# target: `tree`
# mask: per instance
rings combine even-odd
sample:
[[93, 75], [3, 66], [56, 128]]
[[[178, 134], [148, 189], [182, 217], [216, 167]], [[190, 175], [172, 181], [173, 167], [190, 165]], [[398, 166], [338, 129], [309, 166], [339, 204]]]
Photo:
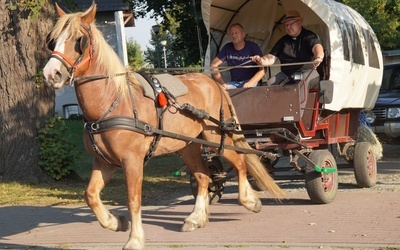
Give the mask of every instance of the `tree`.
[[154, 0], [140, 1], [136, 0], [132, 3], [135, 8], [135, 16], [140, 16], [144, 13], [153, 13], [153, 17], [162, 17], [161, 30], [158, 38], [152, 32], [152, 37], [151, 44], [154, 48], [148, 48], [145, 54], [145, 58], [157, 65], [158, 60], [156, 47], [157, 43], [157, 38], [160, 41], [164, 39], [168, 41], [167, 46], [168, 50], [168, 66], [183, 67], [197, 65], [201, 64], [204, 56], [204, 49], [207, 44], [207, 37], [206, 30], [201, 19], [201, 0], [178, 0], [168, 1]]
[[39, 144], [36, 138], [38, 128], [44, 124], [47, 119], [54, 115], [54, 91], [42, 83], [41, 71], [50, 54], [45, 48], [45, 39], [54, 19], [54, 10], [49, 2], [45, 0], [28, 0], [24, 1], [14, 0], [0, 0], [1, 19], [0, 26], [1, 31], [0, 52], [0, 101], [1, 105], [0, 122], [1, 129], [0, 134], [0, 181], [19, 180], [40, 181], [44, 175], [37, 164], [39, 155]]
[[163, 58], [163, 49], [161, 45], [161, 41], [166, 40], [166, 52], [167, 64], [169, 68], [174, 67], [182, 67], [185, 65], [182, 58], [185, 52], [184, 50], [178, 51], [172, 49], [174, 45], [175, 39], [173, 35], [172, 35], [170, 31], [165, 31], [164, 25], [163, 27], [162, 24], [158, 36], [152, 31], [151, 36], [150, 44], [153, 47], [147, 47], [147, 49], [144, 53], [145, 61], [152, 62], [155, 67], [158, 67], [158, 59], [160, 59], [160, 67], [164, 67]]
[[363, 0], [343, 0], [339, 2], [341, 2], [349, 6], [354, 9], [362, 15], [371, 26], [376, 34], [381, 46], [383, 50], [400, 49], [400, 1], [396, 0], [371, 0], [367, 1]]
[[132, 70], [138, 70], [142, 68], [145, 62], [144, 60], [142, 51], [139, 44], [135, 41], [131, 39], [130, 38], [127, 42], [127, 51], [128, 61], [129, 65], [134, 69]]

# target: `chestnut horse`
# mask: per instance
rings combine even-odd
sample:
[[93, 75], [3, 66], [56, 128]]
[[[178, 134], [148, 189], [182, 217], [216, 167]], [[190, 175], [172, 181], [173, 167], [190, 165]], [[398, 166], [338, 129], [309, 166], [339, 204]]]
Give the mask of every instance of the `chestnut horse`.
[[[189, 103], [197, 110], [202, 110], [211, 117], [219, 117], [222, 109], [226, 119], [235, 118], [229, 95], [207, 75], [200, 73], [192, 73], [176, 76], [189, 89], [187, 94], [175, 98], [167, 97], [167, 103], [163, 108], [163, 114], [160, 120], [154, 100], [143, 95], [143, 91], [141, 85], [130, 71], [125, 68], [114, 51], [107, 43], [95, 25], [96, 4], [94, 4], [85, 12], [67, 14], [57, 5], [59, 19], [48, 36], [49, 47], [53, 52], [43, 71], [46, 82], [56, 88], [74, 82], [76, 95], [84, 116], [86, 132], [84, 136], [84, 142], [87, 149], [94, 157], [91, 176], [85, 195], [86, 202], [93, 211], [102, 227], [117, 231], [128, 231], [130, 222], [124, 217], [110, 212], [103, 204], [100, 198], [100, 192], [110, 180], [114, 172], [120, 167], [124, 171], [127, 187], [127, 205], [131, 218], [130, 237], [123, 249], [144, 249], [145, 241], [141, 215], [141, 199], [143, 175], [143, 166], [150, 147], [153, 155], [158, 156], [178, 151], [185, 164], [194, 176], [198, 184], [198, 191], [193, 211], [184, 221], [181, 231], [192, 231], [206, 226], [209, 214], [209, 201], [208, 188], [212, 172], [202, 162], [200, 139], [211, 143], [211, 147], [236, 168], [238, 179], [238, 202], [251, 212], [259, 212], [262, 205], [257, 193], [252, 188], [247, 179], [247, 170], [255, 178], [260, 188], [269, 191], [274, 198], [279, 199], [284, 197], [284, 193], [269, 175], [257, 155], [234, 150], [235, 147], [251, 149], [243, 135], [236, 135], [229, 131], [225, 132], [210, 119], [203, 119], [182, 109], [182, 104]], [[158, 131], [167, 131], [173, 135], [180, 135], [190, 140], [172, 136], [161, 136], [155, 146], [152, 139], [160, 135], [155, 132], [160, 122], [164, 126]], [[108, 122], [115, 125], [103, 130], [99, 129]], [[224, 143], [224, 151], [217, 146]], [[225, 138], [221, 141], [222, 133]]]

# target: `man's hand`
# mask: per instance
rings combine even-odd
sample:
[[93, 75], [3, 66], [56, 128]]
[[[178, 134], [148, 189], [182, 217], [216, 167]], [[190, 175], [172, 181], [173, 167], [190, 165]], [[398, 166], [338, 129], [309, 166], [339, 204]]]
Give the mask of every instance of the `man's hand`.
[[243, 86], [243, 88], [250, 88], [254, 87], [255, 83], [254, 85], [251, 81], [246, 82]]
[[260, 56], [258, 55], [250, 57], [252, 61], [259, 65], [265, 66], [269, 66], [273, 64], [276, 60], [278, 58], [270, 54], [266, 54], [268, 55]]
[[314, 68], [316, 68], [322, 63], [323, 59], [322, 57], [316, 57], [313, 62]]
[[262, 64], [262, 58], [258, 55], [250, 57], [251, 61], [257, 63], [258, 65]]

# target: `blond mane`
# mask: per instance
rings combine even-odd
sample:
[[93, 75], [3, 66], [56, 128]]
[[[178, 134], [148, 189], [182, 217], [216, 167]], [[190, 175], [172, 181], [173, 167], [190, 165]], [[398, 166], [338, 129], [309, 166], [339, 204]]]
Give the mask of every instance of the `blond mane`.
[[[130, 67], [125, 67], [118, 56], [110, 45], [106, 41], [101, 31], [98, 30], [94, 22], [91, 22], [90, 27], [92, 34], [92, 42], [94, 54], [94, 60], [92, 63], [96, 70], [109, 76], [109, 80], [114, 83], [117, 90], [124, 93], [127, 88], [126, 79], [125, 75], [120, 75], [130, 71]], [[61, 35], [64, 30], [69, 30], [70, 34], [69, 39], [76, 39], [82, 35], [80, 31], [81, 18], [91, 11], [94, 6], [93, 4], [86, 12], [79, 12], [62, 15], [57, 22], [50, 34], [50, 40], [56, 40]], [[129, 77], [131, 84], [136, 85], [141, 85], [131, 73]]]

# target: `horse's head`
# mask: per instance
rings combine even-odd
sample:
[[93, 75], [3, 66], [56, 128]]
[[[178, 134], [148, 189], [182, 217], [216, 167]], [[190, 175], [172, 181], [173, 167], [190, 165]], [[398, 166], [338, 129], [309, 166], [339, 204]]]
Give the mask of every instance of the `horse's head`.
[[96, 6], [94, 3], [85, 13], [66, 14], [56, 3], [57, 12], [59, 16], [59, 19], [53, 29], [48, 35], [46, 40], [48, 47], [52, 52], [52, 55], [43, 70], [44, 78], [47, 84], [55, 87], [53, 88], [60, 88], [65, 84], [67, 84], [77, 77], [84, 75], [85, 71], [89, 68], [92, 62], [93, 54], [93, 50], [92, 46], [93, 42], [93, 37], [91, 29], [91, 25], [94, 20], [96, 12]]

